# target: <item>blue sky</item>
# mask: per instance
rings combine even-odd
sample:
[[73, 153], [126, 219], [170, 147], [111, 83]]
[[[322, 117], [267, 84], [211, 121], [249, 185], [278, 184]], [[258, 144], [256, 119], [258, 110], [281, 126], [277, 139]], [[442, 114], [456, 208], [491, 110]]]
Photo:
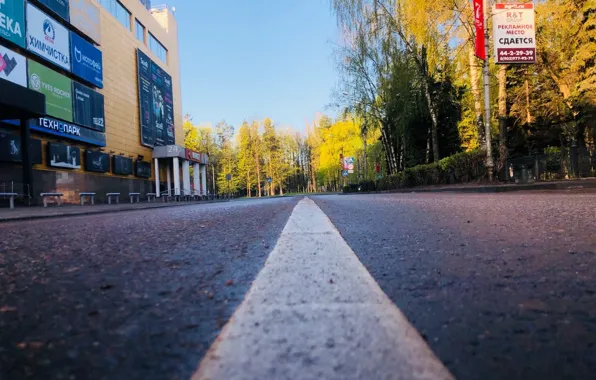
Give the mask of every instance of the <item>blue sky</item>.
[[168, 6], [175, 6], [178, 23], [182, 80], [183, 112], [191, 115], [195, 124], [210, 122], [214, 125], [223, 118], [237, 129], [243, 120], [260, 120], [270, 116], [278, 126], [291, 126], [297, 130], [304, 130], [306, 121], [312, 121], [318, 111], [333, 115], [335, 110], [326, 108], [332, 101], [332, 91], [337, 82], [336, 65], [333, 56], [334, 45], [338, 40], [337, 25], [328, 0], [168, 0]]

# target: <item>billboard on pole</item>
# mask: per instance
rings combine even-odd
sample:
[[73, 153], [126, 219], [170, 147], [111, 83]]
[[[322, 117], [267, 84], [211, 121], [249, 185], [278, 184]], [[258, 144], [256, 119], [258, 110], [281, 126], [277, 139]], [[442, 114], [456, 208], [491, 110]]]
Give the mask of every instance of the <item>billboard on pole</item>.
[[511, 4], [495, 4], [493, 8], [493, 27], [494, 45], [495, 63], [499, 64], [520, 63], [536, 63], [536, 57], [535, 16], [533, 3]]

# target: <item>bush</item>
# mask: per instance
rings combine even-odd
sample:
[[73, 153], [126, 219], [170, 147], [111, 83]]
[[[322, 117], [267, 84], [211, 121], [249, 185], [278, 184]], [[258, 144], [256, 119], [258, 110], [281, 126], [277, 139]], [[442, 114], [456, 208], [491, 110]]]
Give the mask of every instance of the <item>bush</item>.
[[343, 187], [343, 193], [347, 193], [366, 192], [374, 191], [378, 188], [376, 182], [372, 181], [364, 181], [359, 184], [352, 184]]
[[416, 166], [378, 180], [376, 184], [376, 189], [382, 191], [419, 186], [464, 183], [482, 178], [486, 172], [484, 163], [485, 157], [485, 153], [479, 150], [459, 153], [445, 158], [435, 163]]

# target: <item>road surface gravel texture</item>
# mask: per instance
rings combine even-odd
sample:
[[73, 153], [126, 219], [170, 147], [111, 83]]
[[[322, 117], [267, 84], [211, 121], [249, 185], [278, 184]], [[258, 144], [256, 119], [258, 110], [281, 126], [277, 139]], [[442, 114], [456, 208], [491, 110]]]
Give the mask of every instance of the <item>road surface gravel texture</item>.
[[257, 200], [97, 215], [5, 223], [0, 226], [0, 379], [189, 379], [222, 327], [240, 303], [277, 240], [298, 199], [285, 198], [265, 201]]
[[381, 287], [425, 338], [435, 353], [458, 379], [595, 379], [596, 372], [596, 194], [548, 193], [510, 193], [506, 194], [398, 194], [313, 197], [317, 204], [326, 213]]

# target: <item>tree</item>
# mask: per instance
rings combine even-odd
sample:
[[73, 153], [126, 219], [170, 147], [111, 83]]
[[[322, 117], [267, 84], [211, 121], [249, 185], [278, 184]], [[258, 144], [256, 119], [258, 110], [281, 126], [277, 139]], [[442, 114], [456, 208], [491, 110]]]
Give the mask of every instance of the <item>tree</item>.
[[263, 156], [266, 168], [266, 177], [273, 179], [269, 184], [269, 196], [275, 195], [275, 189], [277, 177], [275, 175], [274, 167], [276, 164], [279, 154], [279, 142], [273, 122], [270, 118], [266, 118], [263, 122], [263, 134], [262, 138], [263, 146]]
[[262, 190], [261, 186], [262, 184], [261, 177], [262, 171], [261, 166], [262, 152], [263, 146], [259, 132], [259, 124], [257, 121], [253, 121], [250, 128], [250, 134], [252, 153], [254, 161], [254, 169], [256, 174], [256, 178], [257, 190], [258, 197], [262, 197]]
[[[232, 144], [234, 133], [234, 127], [226, 123], [224, 119], [217, 124], [215, 129], [216, 135], [216, 142], [219, 152], [219, 156], [217, 170], [217, 175], [215, 169], [212, 173], [213, 177], [216, 178], [217, 189], [213, 191], [222, 194], [220, 193], [236, 192], [238, 187], [238, 181], [236, 169], [236, 156]], [[229, 184], [226, 177], [229, 174], [233, 177]]]
[[255, 178], [255, 163], [253, 155], [253, 142], [251, 136], [251, 132], [249, 124], [244, 120], [239, 130], [237, 137], [237, 154], [238, 162], [237, 167], [240, 183], [244, 185], [247, 197], [251, 197]]

